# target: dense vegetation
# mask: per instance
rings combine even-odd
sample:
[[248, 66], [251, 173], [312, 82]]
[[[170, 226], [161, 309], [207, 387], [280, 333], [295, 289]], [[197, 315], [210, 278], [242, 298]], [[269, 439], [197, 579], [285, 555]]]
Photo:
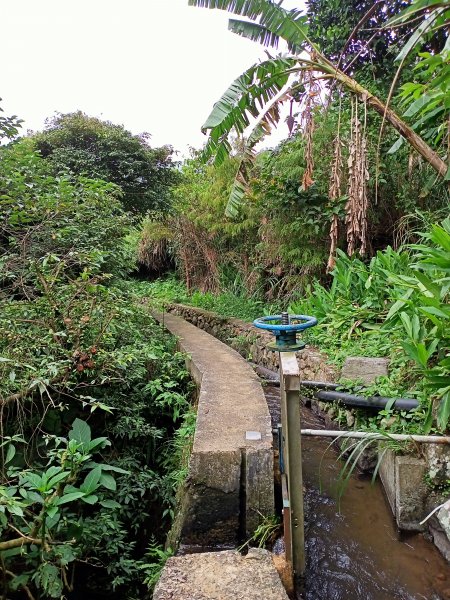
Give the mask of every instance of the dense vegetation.
[[[195, 421], [189, 380], [173, 342], [148, 315], [147, 299], [180, 301], [245, 319], [286, 309], [319, 317], [319, 326], [308, 333], [308, 340], [324, 349], [339, 365], [348, 354], [391, 357], [390, 374], [366, 392], [418, 397], [421, 407], [413, 415], [386, 410], [370, 419], [361, 411], [355, 425], [389, 431], [427, 432], [448, 430], [450, 411], [450, 342], [449, 99], [450, 84], [448, 28], [450, 9], [436, 0], [391, 0], [387, 2], [309, 0], [307, 15], [267, 0], [189, 0], [190, 4], [228, 10], [243, 18], [231, 20], [231, 30], [270, 47], [284, 40], [289, 51], [246, 69], [215, 105], [204, 126], [209, 140], [179, 167], [172, 162], [170, 147], [151, 148], [148, 135], [134, 136], [122, 127], [78, 112], [51, 118], [44, 131], [18, 139], [21, 119], [0, 115], [0, 411], [1, 415], [0, 548], [0, 590], [4, 598], [144, 598], [157, 577], [158, 563], [168, 555], [161, 545], [174, 513], [176, 485], [185, 475], [185, 459]], [[271, 151], [255, 147], [282, 117], [279, 104], [287, 106], [287, 139]], [[136, 281], [137, 272], [142, 280], [170, 273], [165, 282]], [[260, 120], [249, 134], [247, 128], [256, 117]]]
[[120, 198], [125, 210], [143, 214], [149, 211], [168, 209], [170, 202], [170, 186], [177, 181], [177, 173], [172, 160], [172, 148], [168, 146], [153, 149], [149, 144], [150, 135], [145, 133], [138, 136], [133, 135], [121, 126], [90, 117], [80, 111], [72, 114], [60, 114], [48, 120], [45, 130], [33, 136], [36, 148], [49, 164], [53, 174], [68, 173], [87, 176], [94, 179], [100, 179], [117, 184], [121, 190]]
[[[145, 223], [140, 245], [140, 260], [156, 273], [159, 265], [176, 265], [186, 288], [180, 295], [193, 304], [248, 318], [289, 305], [295, 312], [310, 312], [321, 318], [321, 326], [310, 334], [310, 338], [341, 360], [346, 353], [394, 356], [389, 381], [379, 383], [389, 395], [413, 394], [421, 397], [423, 410], [415, 415], [415, 423], [389, 421], [392, 428], [427, 431], [433, 426], [445, 431], [450, 413], [450, 386], [448, 358], [449, 245], [448, 147], [449, 46], [443, 31], [450, 18], [450, 11], [431, 1], [374, 3], [347, 1], [340, 3], [309, 1], [307, 15], [268, 1], [189, 0], [192, 5], [226, 9], [235, 14], [229, 25], [230, 30], [270, 47], [286, 41], [289, 54], [268, 56], [268, 60], [247, 69], [217, 102], [203, 127], [210, 132], [206, 147], [184, 163], [171, 214]], [[288, 103], [287, 129], [291, 135], [274, 150], [255, 152], [255, 145], [282, 117], [277, 104]], [[261, 119], [248, 135], [247, 125], [257, 116]], [[374, 94], [389, 98], [389, 109]], [[333, 80], [327, 90], [322, 81], [323, 76]], [[174, 292], [172, 283], [165, 290]]]
[[124, 289], [124, 280], [135, 267], [131, 215], [122, 209], [122, 188], [111, 182], [56, 169], [55, 162], [44, 159], [34, 138], [25, 138], [0, 149], [0, 357], [2, 437], [1, 441], [2, 473], [0, 488], [1, 571], [0, 586], [4, 597], [52, 598], [105, 597], [140, 598], [153, 580], [166, 530], [173, 516], [177, 480], [183, 476], [183, 455], [193, 427], [193, 415], [190, 411], [190, 387], [182, 356], [175, 351], [174, 342], [155, 324], [145, 305], [138, 305]]

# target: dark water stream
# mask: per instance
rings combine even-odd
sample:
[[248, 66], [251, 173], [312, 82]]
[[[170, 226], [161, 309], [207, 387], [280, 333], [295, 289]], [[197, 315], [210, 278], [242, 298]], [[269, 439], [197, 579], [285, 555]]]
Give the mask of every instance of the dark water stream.
[[[342, 465], [337, 459], [336, 451], [329, 447], [330, 439], [303, 437], [303, 473], [305, 489], [305, 513], [306, 579], [303, 599], [309, 600], [450, 600], [450, 568], [433, 544], [427, 541], [419, 534], [400, 536], [381, 486], [377, 481], [373, 486], [370, 478], [352, 476], [341, 500], [337, 501], [337, 482]], [[265, 390], [274, 425], [279, 422], [279, 389], [268, 385]], [[306, 428], [321, 429], [324, 423], [309, 408], [302, 408], [302, 426]]]

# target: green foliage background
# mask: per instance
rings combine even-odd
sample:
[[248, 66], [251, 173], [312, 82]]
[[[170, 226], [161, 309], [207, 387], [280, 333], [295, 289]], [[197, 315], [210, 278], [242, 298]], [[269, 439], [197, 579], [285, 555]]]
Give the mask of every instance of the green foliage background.
[[125, 210], [143, 214], [150, 210], [168, 210], [170, 203], [170, 188], [177, 180], [177, 172], [172, 157], [173, 149], [169, 146], [154, 148], [149, 146], [149, 134], [133, 135], [122, 126], [88, 116], [80, 111], [73, 113], [57, 115], [49, 120], [44, 131], [32, 136], [36, 148], [49, 163], [53, 174], [69, 173], [87, 176], [93, 179], [100, 179], [117, 184], [122, 189], [121, 200]]
[[154, 567], [155, 551], [162, 542], [173, 517], [177, 487], [185, 471], [186, 453], [195, 422], [191, 408], [191, 389], [183, 358], [175, 349], [174, 340], [164, 333], [149, 315], [148, 308], [130, 295], [123, 281], [135, 267], [135, 256], [128, 242], [132, 220], [123, 208], [122, 191], [115, 183], [59, 171], [35, 150], [34, 140], [27, 138], [0, 149], [0, 403], [2, 422], [0, 504], [2, 593], [20, 598], [24, 593], [43, 598], [71, 597], [72, 592], [92, 597], [107, 589], [112, 597], [142, 598]]

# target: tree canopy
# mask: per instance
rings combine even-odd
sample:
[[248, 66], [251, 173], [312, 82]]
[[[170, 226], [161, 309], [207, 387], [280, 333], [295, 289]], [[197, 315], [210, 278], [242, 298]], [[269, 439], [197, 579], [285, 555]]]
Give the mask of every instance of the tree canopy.
[[[317, 80], [332, 81], [364, 103], [364, 107], [372, 108], [401, 135], [425, 160], [443, 178], [448, 171], [447, 164], [431, 146], [403, 119], [378, 97], [325, 56], [320, 47], [312, 40], [307, 17], [298, 9], [287, 10], [271, 0], [189, 0], [190, 5], [226, 10], [246, 19], [229, 19], [229, 29], [234, 33], [271, 47], [277, 47], [279, 40], [285, 40], [289, 50], [289, 55], [269, 56], [268, 60], [252, 66], [233, 82], [215, 105], [202, 129], [211, 131], [204, 153], [205, 159], [214, 158], [216, 164], [220, 163], [231, 150], [229, 137], [232, 132], [243, 134], [250, 123], [251, 116], [256, 119], [256, 125], [249, 135], [227, 209], [229, 216], [236, 216], [248, 187], [248, 166], [253, 160], [253, 148], [280, 120], [279, 106], [282, 102], [294, 100], [300, 88], [308, 87], [303, 113], [311, 113], [312, 97], [319, 94], [311, 88]], [[435, 32], [436, 27], [442, 29], [450, 21], [450, 12], [432, 0], [415, 1], [412, 6], [386, 24], [392, 27], [409, 25], [419, 19], [420, 23], [396, 59], [401, 65], [411, 51], [421, 46], [424, 40]], [[297, 80], [292, 82], [292, 75], [297, 75]], [[429, 18], [427, 10], [432, 10]]]
[[409, 28], [404, 26], [400, 32], [385, 30], [381, 36], [380, 31], [384, 28], [388, 19], [396, 15], [408, 6], [409, 2], [402, 0], [386, 0], [381, 1], [365, 0], [308, 0], [308, 22], [311, 38], [316, 43], [327, 58], [339, 64], [344, 70], [351, 65], [352, 72], [363, 71], [372, 76], [386, 76], [386, 85], [389, 85], [394, 61], [399, 45], [403, 45], [405, 37]]
[[178, 180], [178, 173], [172, 160], [173, 150], [169, 145], [153, 149], [149, 144], [149, 134], [134, 135], [121, 126], [89, 116], [79, 111], [67, 114], [58, 114], [49, 120], [44, 131], [33, 136], [37, 148], [43, 157], [49, 161], [54, 173], [69, 173], [86, 176], [93, 179], [101, 179], [119, 185], [123, 193], [122, 204], [127, 211], [139, 213], [155, 210], [166, 210], [170, 204], [170, 187]]

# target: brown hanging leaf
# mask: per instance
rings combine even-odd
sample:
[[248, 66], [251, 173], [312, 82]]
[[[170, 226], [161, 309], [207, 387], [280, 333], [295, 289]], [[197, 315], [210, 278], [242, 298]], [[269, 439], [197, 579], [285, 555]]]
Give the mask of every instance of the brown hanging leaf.
[[367, 182], [369, 178], [369, 173], [367, 161], [367, 140], [362, 128], [358, 115], [358, 105], [356, 99], [352, 119], [352, 135], [349, 149], [348, 170], [348, 200], [346, 206], [346, 217], [345, 221], [347, 228], [347, 252], [351, 256], [357, 249], [362, 256], [367, 253], [367, 229], [368, 197]]
[[338, 216], [334, 213], [330, 229], [330, 238], [331, 240], [329, 256], [327, 266], [327, 273], [330, 273], [334, 269], [336, 262], [335, 256], [337, 247], [339, 228], [339, 221]]
[[305, 107], [302, 116], [304, 130], [304, 134], [306, 142], [305, 151], [305, 155], [306, 167], [302, 179], [302, 189], [306, 191], [314, 182], [313, 177], [314, 166], [313, 147], [313, 134], [315, 129], [314, 116], [314, 108], [316, 104], [315, 98], [320, 92], [312, 71], [309, 71], [309, 89], [305, 99]]
[[[343, 165], [342, 158], [342, 143], [340, 137], [340, 128], [338, 125], [338, 131], [334, 141], [334, 155], [332, 168], [330, 176], [329, 189], [328, 195], [331, 206], [342, 194], [341, 188], [342, 170]], [[335, 255], [338, 243], [339, 227], [339, 219], [337, 214], [334, 214], [332, 220], [330, 230], [330, 249], [327, 267], [327, 272], [331, 272], [335, 266]]]

